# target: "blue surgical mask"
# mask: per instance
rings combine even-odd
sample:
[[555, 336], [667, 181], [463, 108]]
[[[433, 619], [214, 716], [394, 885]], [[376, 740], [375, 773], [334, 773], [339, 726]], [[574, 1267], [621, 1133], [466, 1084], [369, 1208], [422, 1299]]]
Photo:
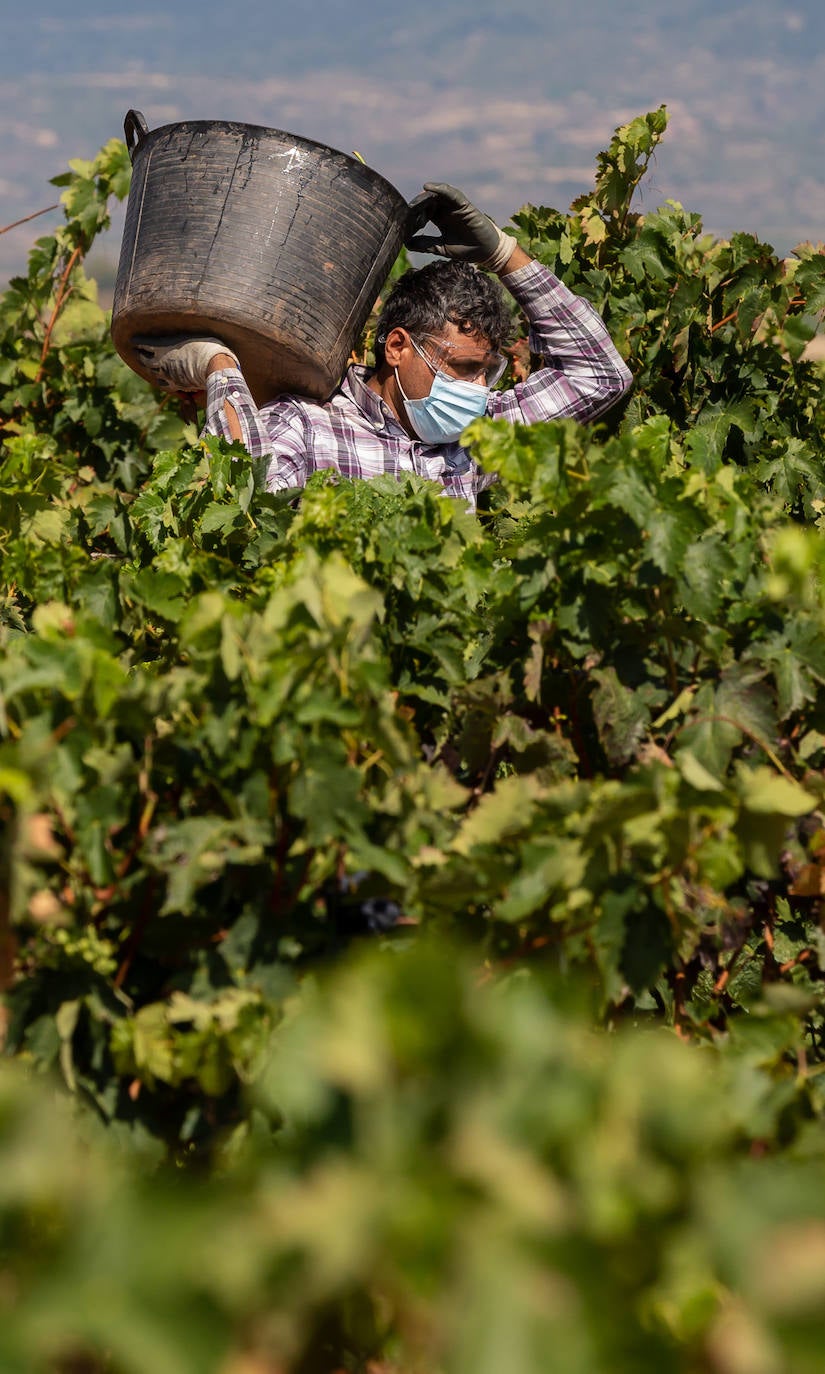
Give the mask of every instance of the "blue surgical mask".
[[490, 387], [451, 378], [441, 371], [435, 373], [429, 395], [419, 399], [408, 398], [402, 388], [396, 367], [395, 377], [410, 423], [418, 438], [427, 443], [456, 440], [471, 421], [485, 415]]

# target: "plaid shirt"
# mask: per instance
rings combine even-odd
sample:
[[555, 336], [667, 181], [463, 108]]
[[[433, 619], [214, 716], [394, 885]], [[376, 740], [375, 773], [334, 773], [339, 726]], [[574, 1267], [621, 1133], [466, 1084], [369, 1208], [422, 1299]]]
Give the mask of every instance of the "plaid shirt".
[[[231, 368], [208, 377], [206, 432], [230, 439], [223, 403], [229, 400], [239, 417], [244, 444], [253, 457], [268, 458], [266, 481], [267, 489], [300, 488], [314, 470], [331, 468], [352, 479], [410, 472], [441, 482], [447, 495], [464, 500], [474, 509], [479, 492], [496, 480], [495, 474], [483, 472], [458, 442], [430, 444], [408, 435], [385, 402], [366, 385], [372, 370], [353, 364], [336, 392], [324, 404], [285, 394], [257, 409], [240, 371]], [[534, 261], [501, 279], [528, 317], [531, 351], [542, 356], [544, 366], [510, 390], [490, 392], [486, 415], [522, 424], [569, 417], [584, 421], [600, 416], [629, 388], [632, 379], [595, 308], [564, 286], [547, 268]]]

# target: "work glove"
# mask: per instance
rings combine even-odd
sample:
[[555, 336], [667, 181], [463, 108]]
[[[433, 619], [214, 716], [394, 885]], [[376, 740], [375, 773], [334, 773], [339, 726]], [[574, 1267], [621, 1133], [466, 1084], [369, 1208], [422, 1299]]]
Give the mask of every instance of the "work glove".
[[217, 354], [227, 354], [235, 359], [236, 367], [239, 363], [231, 349], [215, 338], [196, 338], [184, 336], [160, 337], [135, 336], [132, 341], [142, 366], [153, 375], [158, 385], [165, 390], [188, 391], [200, 391], [206, 388], [208, 365]]
[[470, 262], [494, 272], [501, 272], [517, 244], [515, 239], [501, 230], [492, 219], [473, 205], [461, 191], [447, 183], [424, 183], [424, 189], [433, 197], [429, 216], [441, 233], [437, 236], [419, 233], [407, 242], [407, 247], [412, 250]]

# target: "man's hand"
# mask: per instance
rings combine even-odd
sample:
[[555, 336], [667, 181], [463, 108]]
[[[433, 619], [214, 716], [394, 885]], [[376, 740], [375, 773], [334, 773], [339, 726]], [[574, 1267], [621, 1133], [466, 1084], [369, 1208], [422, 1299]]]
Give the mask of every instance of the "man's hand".
[[166, 391], [195, 392], [204, 391], [213, 360], [219, 359], [225, 367], [239, 367], [237, 357], [220, 341], [213, 338], [194, 338], [182, 336], [159, 338], [135, 336], [133, 340], [136, 352], [144, 368], [151, 373], [160, 387]]
[[417, 234], [406, 244], [409, 249], [474, 263], [495, 272], [502, 272], [517, 245], [515, 239], [501, 230], [492, 219], [473, 205], [461, 191], [447, 183], [425, 183], [423, 188], [434, 196], [431, 218], [441, 232], [439, 236]]

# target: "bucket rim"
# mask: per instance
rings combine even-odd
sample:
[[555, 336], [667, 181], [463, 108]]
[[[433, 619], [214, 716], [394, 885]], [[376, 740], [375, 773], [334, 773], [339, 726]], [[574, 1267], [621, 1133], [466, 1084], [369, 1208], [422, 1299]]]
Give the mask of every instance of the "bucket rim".
[[175, 132], [194, 133], [219, 129], [245, 137], [261, 139], [274, 136], [281, 140], [291, 141], [297, 147], [334, 156], [343, 160], [351, 169], [392, 193], [405, 208], [408, 204], [407, 199], [389, 179], [368, 164], [338, 148], [290, 131], [273, 127], [233, 120], [197, 119], [171, 122], [142, 132], [131, 159], [135, 162], [146, 146], [162, 136]]

